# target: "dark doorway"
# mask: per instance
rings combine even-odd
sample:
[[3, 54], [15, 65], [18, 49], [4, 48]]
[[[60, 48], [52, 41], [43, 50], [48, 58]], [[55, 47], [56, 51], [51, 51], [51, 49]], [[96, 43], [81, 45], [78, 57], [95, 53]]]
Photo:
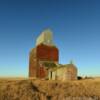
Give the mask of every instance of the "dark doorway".
[[52, 70], [50, 73], [50, 77], [52, 80]]

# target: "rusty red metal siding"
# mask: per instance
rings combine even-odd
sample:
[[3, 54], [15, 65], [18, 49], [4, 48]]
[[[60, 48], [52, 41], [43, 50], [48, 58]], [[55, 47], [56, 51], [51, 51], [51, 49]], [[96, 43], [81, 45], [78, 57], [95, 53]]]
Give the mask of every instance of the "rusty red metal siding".
[[41, 67], [40, 65], [38, 68], [37, 75], [38, 73], [38, 78], [42, 79], [43, 77], [45, 79], [48, 73], [47, 72], [47, 71], [44, 66]]
[[37, 59], [42, 60], [54, 61], [58, 61], [59, 59], [59, 52], [57, 48], [53, 46], [49, 46], [42, 44], [41, 44], [37, 46], [36, 49], [36, 53]]

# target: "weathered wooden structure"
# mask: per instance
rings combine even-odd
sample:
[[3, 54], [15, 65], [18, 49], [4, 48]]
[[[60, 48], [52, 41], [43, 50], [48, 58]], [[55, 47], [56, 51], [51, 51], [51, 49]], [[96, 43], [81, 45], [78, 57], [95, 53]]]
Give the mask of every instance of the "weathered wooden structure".
[[77, 69], [75, 65], [71, 63], [66, 65], [63, 65], [59, 64], [59, 52], [58, 48], [54, 45], [53, 41], [52, 34], [51, 30], [50, 30], [46, 29], [48, 30], [43, 31], [37, 39], [36, 42], [36, 47], [34, 48], [30, 51], [29, 62], [29, 77], [33, 77], [41, 79], [45, 79], [58, 80], [73, 80], [77, 79]]

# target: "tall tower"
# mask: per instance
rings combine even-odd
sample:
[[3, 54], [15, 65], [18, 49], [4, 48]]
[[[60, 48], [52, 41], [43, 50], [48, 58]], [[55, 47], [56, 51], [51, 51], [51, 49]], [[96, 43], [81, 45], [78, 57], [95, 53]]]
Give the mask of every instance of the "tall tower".
[[[57, 47], [53, 44], [53, 40], [52, 31], [49, 29], [47, 29], [43, 31], [37, 39], [36, 42], [36, 47], [31, 50], [29, 60], [29, 77], [45, 78], [46, 77], [48, 73], [47, 68], [48, 70], [48, 66], [45, 66], [49, 64], [50, 65], [55, 65], [53, 64], [58, 63], [59, 59], [59, 51]], [[51, 67], [53, 66], [49, 66], [49, 68]]]

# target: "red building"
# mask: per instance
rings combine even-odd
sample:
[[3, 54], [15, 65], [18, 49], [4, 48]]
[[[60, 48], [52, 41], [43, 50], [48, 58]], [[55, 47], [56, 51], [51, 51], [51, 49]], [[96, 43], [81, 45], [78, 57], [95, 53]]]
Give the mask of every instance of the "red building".
[[48, 75], [48, 65], [47, 67], [45, 63], [49, 63], [49, 65], [53, 63], [57, 63], [59, 59], [59, 52], [57, 47], [43, 44], [40, 44], [35, 47], [37, 48], [33, 48], [30, 53], [29, 64], [29, 77], [44, 78], [46, 78]]

